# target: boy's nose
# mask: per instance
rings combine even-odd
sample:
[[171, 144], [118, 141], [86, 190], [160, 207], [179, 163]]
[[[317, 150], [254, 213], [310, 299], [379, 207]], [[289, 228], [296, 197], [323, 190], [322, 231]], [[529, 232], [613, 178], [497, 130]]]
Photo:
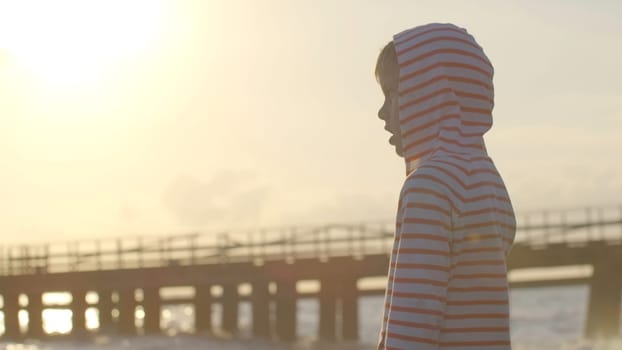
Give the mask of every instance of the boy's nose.
[[384, 120], [386, 121], [386, 117], [385, 106], [382, 106], [378, 111], [378, 113], [377, 114], [379, 119]]

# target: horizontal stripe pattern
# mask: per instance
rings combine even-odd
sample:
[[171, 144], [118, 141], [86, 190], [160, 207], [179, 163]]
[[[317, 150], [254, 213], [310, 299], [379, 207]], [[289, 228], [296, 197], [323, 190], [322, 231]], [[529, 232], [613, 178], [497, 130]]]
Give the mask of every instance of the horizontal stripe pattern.
[[509, 325], [509, 302], [506, 260], [514, 240], [516, 225], [512, 204], [504, 182], [486, 151], [482, 135], [492, 126], [493, 90], [492, 80], [493, 68], [481, 48], [465, 30], [451, 25], [433, 24], [412, 29], [394, 36], [394, 41], [400, 66], [399, 101], [400, 124], [408, 175], [401, 191], [396, 222], [396, 232], [391, 254], [381, 331], [378, 349], [463, 349], [510, 350]]
[[465, 30], [451, 25], [433, 24], [409, 30], [396, 35], [394, 39], [397, 57], [400, 68], [398, 91], [399, 95], [400, 123], [405, 154], [405, 158], [409, 161], [406, 172], [411, 173], [424, 158], [428, 157], [436, 150], [444, 149], [451, 152], [462, 153], [485, 153], [485, 148], [482, 136], [492, 125], [492, 111], [494, 104], [494, 90], [492, 81], [494, 70], [483, 50]]

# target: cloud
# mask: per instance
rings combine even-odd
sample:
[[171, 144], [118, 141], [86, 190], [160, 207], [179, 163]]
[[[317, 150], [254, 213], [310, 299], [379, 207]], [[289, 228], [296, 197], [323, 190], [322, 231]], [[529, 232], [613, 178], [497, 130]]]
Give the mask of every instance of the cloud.
[[287, 224], [316, 224], [343, 223], [392, 221], [395, 216], [398, 198], [394, 194], [384, 193], [338, 192], [319, 194], [315, 195], [309, 192], [304, 196], [299, 198], [297, 202], [306, 203], [306, 205], [288, 207], [286, 216]]
[[516, 127], [498, 131], [490, 140], [491, 153], [505, 180], [517, 210], [522, 211], [540, 209], [607, 205], [619, 203], [622, 192], [622, 165], [616, 156], [622, 152], [622, 146], [616, 128], [612, 127], [598, 131], [572, 126], [562, 126], [555, 127], [550, 126], [530, 127]]
[[253, 174], [246, 172], [223, 171], [218, 173], [206, 181], [188, 176], [181, 176], [172, 181], [165, 192], [163, 199], [166, 206], [173, 214], [180, 224], [187, 227], [226, 226], [238, 226], [251, 224], [259, 219], [265, 203], [270, 193], [269, 188], [265, 185], [261, 184]]

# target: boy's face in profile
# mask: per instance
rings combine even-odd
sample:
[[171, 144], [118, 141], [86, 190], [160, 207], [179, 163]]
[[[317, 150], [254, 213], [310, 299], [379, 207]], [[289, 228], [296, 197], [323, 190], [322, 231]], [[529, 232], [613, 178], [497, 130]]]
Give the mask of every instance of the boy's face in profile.
[[395, 146], [398, 155], [403, 156], [403, 147], [401, 137], [399, 118], [398, 92], [399, 72], [399, 67], [397, 64], [395, 56], [391, 57], [386, 57], [380, 62], [380, 66], [378, 70], [378, 81], [383, 91], [385, 98], [384, 102], [378, 113], [378, 117], [385, 122], [385, 130], [389, 131], [392, 135], [389, 140], [389, 143]]

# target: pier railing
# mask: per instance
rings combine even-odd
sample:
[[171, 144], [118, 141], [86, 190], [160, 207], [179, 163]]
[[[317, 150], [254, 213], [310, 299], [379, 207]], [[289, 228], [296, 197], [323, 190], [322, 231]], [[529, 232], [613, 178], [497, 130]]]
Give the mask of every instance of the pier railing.
[[0, 275], [14, 275], [101, 270], [111, 270], [186, 265], [216, 264], [247, 261], [259, 264], [272, 260], [284, 260], [293, 262], [297, 259], [310, 258], [329, 259], [330, 257], [347, 255], [359, 258], [369, 254], [379, 254], [389, 250], [390, 239], [393, 234], [392, 225], [381, 223], [352, 225], [335, 224], [310, 227], [291, 227], [250, 231], [210, 233], [201, 234], [196, 233], [158, 237], [132, 237], [35, 245], [23, 245], [0, 247]]
[[517, 216], [518, 225], [517, 230], [517, 243], [540, 247], [545, 247], [552, 244], [583, 245], [591, 242], [600, 241], [612, 244], [622, 244], [622, 205], [618, 206], [578, 208], [574, 209], [528, 212]]
[[[291, 227], [215, 233], [195, 233], [155, 237], [149, 236], [42, 244], [16, 245], [0, 247], [0, 275], [17, 275], [81, 271], [104, 270], [210, 264], [220, 264], [234, 262], [251, 262], [259, 264], [272, 260], [294, 261], [298, 259], [310, 258], [327, 259], [337, 256], [350, 256], [358, 258], [374, 254], [389, 254], [394, 232], [393, 223], [336, 224], [302, 227]], [[544, 248], [551, 244], [583, 245], [596, 241], [603, 241], [612, 244], [622, 244], [622, 206], [531, 212], [517, 215], [518, 225], [516, 243]]]

